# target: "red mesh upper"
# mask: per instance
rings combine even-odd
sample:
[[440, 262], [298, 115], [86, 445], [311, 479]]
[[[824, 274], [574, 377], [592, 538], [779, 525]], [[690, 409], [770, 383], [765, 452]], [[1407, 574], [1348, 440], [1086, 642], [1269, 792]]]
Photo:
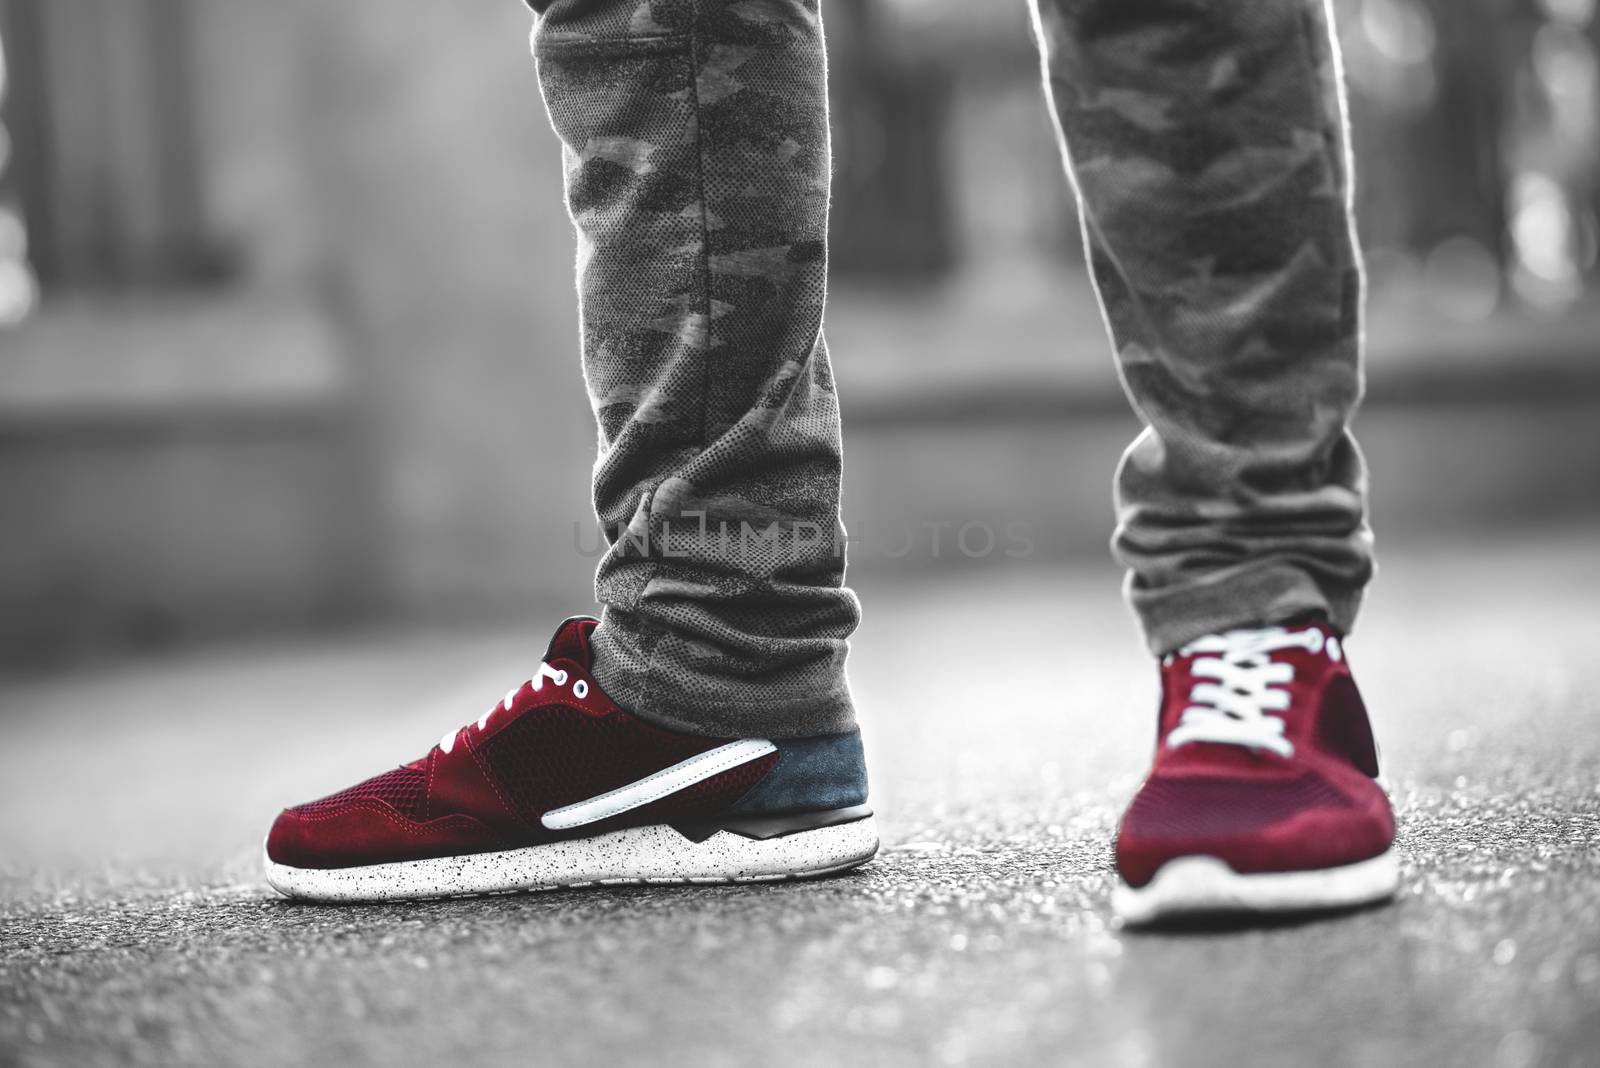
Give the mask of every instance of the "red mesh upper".
[[427, 777], [425, 772], [416, 766], [403, 766], [379, 775], [339, 792], [298, 807], [295, 811], [307, 816], [318, 817], [329, 816], [357, 801], [375, 800], [386, 804], [400, 814], [412, 820], [420, 820], [425, 799]]
[[[726, 739], [684, 735], [662, 730], [625, 715], [594, 716], [565, 705], [551, 705], [516, 720], [482, 744], [480, 751], [494, 778], [523, 817], [536, 826], [542, 813], [619, 787], [725, 743]], [[722, 781], [722, 775], [707, 782]]]
[[1155, 838], [1198, 836], [1205, 837], [1247, 833], [1290, 818], [1298, 813], [1317, 808], [1349, 808], [1348, 799], [1318, 775], [1307, 773], [1291, 779], [1231, 779], [1219, 777], [1158, 776], [1147, 782], [1137, 795], [1123, 820], [1123, 833]]
[[778, 761], [778, 754], [774, 752], [755, 760], [736, 766], [661, 799], [639, 807], [600, 825], [605, 830], [621, 824], [640, 825], [661, 822], [676, 822], [710, 818], [719, 814], [756, 785]]

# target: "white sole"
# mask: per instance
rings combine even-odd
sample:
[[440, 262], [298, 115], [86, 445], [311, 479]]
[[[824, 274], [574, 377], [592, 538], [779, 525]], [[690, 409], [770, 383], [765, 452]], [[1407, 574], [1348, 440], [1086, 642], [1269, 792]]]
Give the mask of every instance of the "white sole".
[[1147, 886], [1136, 888], [1122, 884], [1113, 892], [1112, 903], [1116, 914], [1129, 924], [1138, 925], [1176, 918], [1228, 913], [1265, 914], [1351, 907], [1386, 899], [1399, 887], [1398, 861], [1392, 849], [1379, 856], [1342, 867], [1298, 872], [1239, 874], [1217, 857], [1203, 855], [1177, 858], [1164, 864]]
[[502, 851], [336, 869], [298, 868], [265, 860], [267, 882], [278, 892], [293, 899], [323, 902], [381, 901], [461, 896], [602, 885], [766, 882], [822, 876], [856, 867], [873, 858], [880, 844], [872, 816], [851, 821], [762, 839], [722, 830], [696, 843], [666, 824], [629, 828], [600, 835]]

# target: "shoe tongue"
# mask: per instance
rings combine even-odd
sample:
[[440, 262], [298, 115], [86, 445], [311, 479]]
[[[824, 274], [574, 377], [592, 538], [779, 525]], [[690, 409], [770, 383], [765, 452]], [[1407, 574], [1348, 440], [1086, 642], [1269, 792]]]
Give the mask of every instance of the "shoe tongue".
[[547, 663], [554, 663], [559, 660], [573, 660], [586, 669], [591, 666], [590, 634], [598, 624], [598, 619], [586, 616], [574, 616], [563, 621], [557, 629], [548, 646], [543, 659]]

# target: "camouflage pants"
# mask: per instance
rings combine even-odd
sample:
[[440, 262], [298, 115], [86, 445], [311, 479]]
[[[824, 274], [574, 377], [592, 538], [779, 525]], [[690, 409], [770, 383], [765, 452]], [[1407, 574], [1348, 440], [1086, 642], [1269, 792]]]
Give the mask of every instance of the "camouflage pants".
[[[584, 367], [601, 434], [594, 503], [611, 544], [598, 570], [597, 676], [613, 697], [642, 716], [676, 728], [713, 734], [791, 736], [847, 730], [854, 720], [843, 664], [859, 606], [842, 581], [839, 411], [821, 326], [825, 292], [829, 159], [823, 43], [817, 0], [532, 0], [543, 11], [534, 36], [542, 89], [566, 156], [568, 204], [578, 231]], [[1348, 629], [1372, 568], [1361, 457], [1345, 426], [1359, 396], [1360, 270], [1349, 218], [1349, 176], [1337, 63], [1323, 0], [1032, 0], [1053, 109], [1080, 199], [1090, 260], [1126, 388], [1146, 425], [1118, 471], [1116, 552], [1129, 569], [1128, 595], [1157, 653], [1219, 628], [1321, 611]]]

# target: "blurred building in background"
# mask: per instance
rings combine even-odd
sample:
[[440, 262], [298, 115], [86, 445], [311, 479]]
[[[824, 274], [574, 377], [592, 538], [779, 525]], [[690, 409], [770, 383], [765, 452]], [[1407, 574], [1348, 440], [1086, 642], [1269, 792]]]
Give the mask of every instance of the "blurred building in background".
[[[0, 558], [0, 661], [22, 665], [96, 649], [355, 618], [443, 616], [505, 609], [540, 595], [587, 603], [593, 539], [587, 484], [595, 437], [578, 370], [570, 229], [561, 207], [559, 149], [545, 125], [521, 4], [186, 0], [0, 0], [0, 489], [7, 551]], [[1041, 96], [1023, 1], [827, 0], [835, 97], [835, 291], [828, 326], [848, 420], [847, 520], [863, 539], [854, 557], [857, 579], [935, 566], [931, 552], [883, 552], [873, 534], [976, 520], [1028, 522], [1041, 558], [1104, 553], [1111, 465], [1134, 425], [1118, 395]], [[1600, 503], [1600, 379], [1594, 287], [1600, 190], [1600, 25], [1593, 0], [1339, 0], [1371, 279], [1371, 396], [1361, 427], [1376, 466], [1376, 522], [1400, 535], [1584, 517]]]

